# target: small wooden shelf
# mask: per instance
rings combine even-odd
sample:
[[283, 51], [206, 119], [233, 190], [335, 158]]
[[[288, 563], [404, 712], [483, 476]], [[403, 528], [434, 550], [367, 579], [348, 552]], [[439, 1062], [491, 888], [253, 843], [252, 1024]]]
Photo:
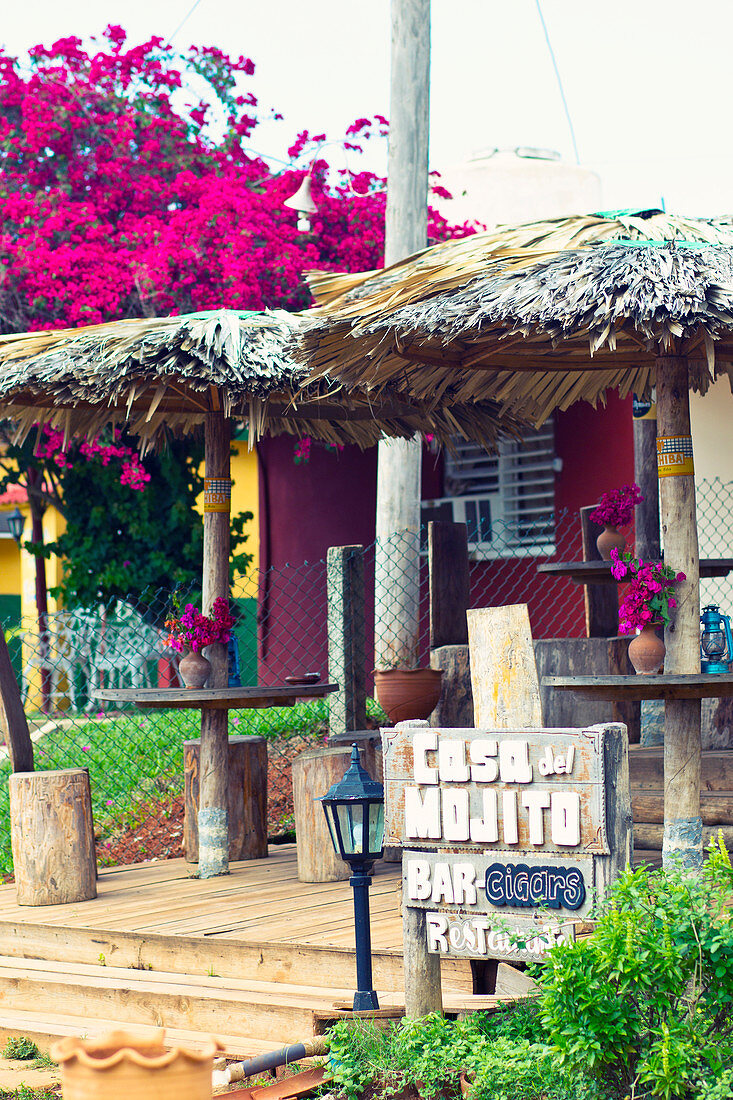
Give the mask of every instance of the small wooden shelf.
[[733, 696], [733, 674], [713, 674], [669, 675], [664, 674], [587, 677], [579, 676], [570, 677], [548, 676], [542, 678], [542, 686], [563, 691], [571, 691], [587, 699], [618, 701], [629, 700], [719, 698]]
[[[576, 562], [550, 562], [541, 564], [536, 568], [539, 573], [556, 576], [568, 576], [578, 584], [615, 584], [624, 583], [616, 580], [611, 573], [611, 562], [599, 560]], [[700, 559], [700, 578], [725, 577], [733, 570], [733, 558], [723, 558], [719, 559]]]
[[321, 698], [338, 690], [338, 683], [323, 684], [232, 687], [220, 689], [114, 689], [93, 691], [93, 698], [100, 701], [119, 703], [132, 703], [142, 708], [179, 709], [256, 709], [274, 706], [292, 706], [299, 700]]

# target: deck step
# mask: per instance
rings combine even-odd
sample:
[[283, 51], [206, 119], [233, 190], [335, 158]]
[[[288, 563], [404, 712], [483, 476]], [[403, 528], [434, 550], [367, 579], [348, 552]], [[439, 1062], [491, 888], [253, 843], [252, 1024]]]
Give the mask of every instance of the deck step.
[[[150, 1037], [157, 1028], [152, 1025], [138, 1024], [126, 1025], [115, 1019], [80, 1017], [67, 1014], [57, 1015], [41, 1012], [7, 1012], [0, 1010], [0, 1044], [4, 1045], [8, 1038], [24, 1036], [33, 1039], [43, 1051], [58, 1039], [72, 1035], [92, 1038], [122, 1027], [140, 1036]], [[224, 1055], [235, 1058], [246, 1059], [278, 1049], [284, 1044], [238, 1035], [227, 1035], [217, 1031], [216, 1036], [222, 1045]], [[176, 1028], [166, 1028], [165, 1045], [180, 1043], [192, 1049], [200, 1049], [208, 1040], [208, 1034], [202, 1032]]]
[[[216, 936], [189, 937], [80, 927], [76, 928], [37, 923], [0, 920], [0, 943], [6, 956], [18, 959], [45, 960], [66, 963], [103, 964], [123, 968], [202, 976], [235, 977], [295, 985], [351, 987], [355, 979], [355, 957], [353, 949], [288, 943], [249, 942]], [[404, 988], [404, 972], [401, 952], [373, 949], [372, 957], [375, 986], [381, 990], [401, 993]], [[473, 986], [468, 960], [457, 958], [440, 960], [444, 988], [458, 992], [470, 992]]]
[[[278, 1046], [303, 1040], [313, 1035], [313, 1012], [329, 1010], [335, 1001], [352, 998], [353, 988], [295, 985], [229, 977], [222, 978], [84, 964], [73, 964], [0, 956], [0, 1013], [7, 1018], [11, 1014], [64, 1015], [70, 1010], [87, 1021], [87, 1030], [96, 1020], [113, 1020], [120, 1026], [146, 1025], [210, 1033], [225, 1031], [228, 1035], [271, 1042]], [[379, 991], [385, 1006], [402, 1001], [398, 994]]]

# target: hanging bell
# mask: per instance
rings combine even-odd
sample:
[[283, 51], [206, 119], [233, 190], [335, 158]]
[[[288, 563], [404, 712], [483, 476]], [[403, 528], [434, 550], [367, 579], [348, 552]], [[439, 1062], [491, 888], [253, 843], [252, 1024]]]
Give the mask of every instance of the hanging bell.
[[310, 172], [303, 179], [297, 191], [290, 197], [283, 202], [283, 205], [300, 213], [307, 215], [316, 213], [318, 209], [312, 195], [312, 184]]

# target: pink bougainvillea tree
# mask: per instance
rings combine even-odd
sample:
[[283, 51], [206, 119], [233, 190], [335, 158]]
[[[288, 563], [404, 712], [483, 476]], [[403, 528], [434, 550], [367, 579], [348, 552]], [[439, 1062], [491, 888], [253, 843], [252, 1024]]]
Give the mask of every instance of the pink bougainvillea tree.
[[[386, 118], [358, 118], [341, 141], [324, 144], [325, 135], [303, 131], [291, 143], [288, 166], [273, 165], [256, 151], [259, 106], [253, 90], [255, 65], [248, 57], [232, 58], [215, 47], [192, 46], [181, 54], [157, 37], [133, 46], [120, 26], [109, 25], [100, 38], [86, 45], [73, 35], [33, 48], [25, 59], [0, 51], [0, 333], [95, 324], [123, 318], [212, 309], [303, 308], [310, 303], [301, 272], [314, 267], [357, 271], [382, 265], [386, 182], [369, 172], [352, 170], [365, 142], [386, 134]], [[308, 173], [318, 207], [307, 234], [298, 229], [296, 213], [282, 205]], [[22, 474], [39, 509], [44, 502], [42, 469], [57, 459], [29, 460]], [[452, 227], [433, 209], [429, 215], [429, 238], [439, 240], [472, 231], [466, 226]], [[78, 449], [74, 453], [83, 466], [88, 456]], [[333, 170], [323, 152], [333, 152]]]

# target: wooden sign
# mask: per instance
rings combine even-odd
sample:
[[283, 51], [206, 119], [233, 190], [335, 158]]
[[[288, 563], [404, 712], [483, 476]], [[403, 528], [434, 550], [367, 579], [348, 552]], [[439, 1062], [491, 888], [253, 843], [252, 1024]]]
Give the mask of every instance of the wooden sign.
[[572, 938], [575, 922], [585, 917], [616, 873], [631, 857], [631, 812], [628, 779], [627, 734], [624, 726], [610, 725], [581, 729], [504, 731], [428, 728], [426, 723], [405, 723], [383, 731], [386, 843], [403, 846], [403, 908], [422, 912], [428, 953], [479, 958], [537, 959], [559, 939]]

